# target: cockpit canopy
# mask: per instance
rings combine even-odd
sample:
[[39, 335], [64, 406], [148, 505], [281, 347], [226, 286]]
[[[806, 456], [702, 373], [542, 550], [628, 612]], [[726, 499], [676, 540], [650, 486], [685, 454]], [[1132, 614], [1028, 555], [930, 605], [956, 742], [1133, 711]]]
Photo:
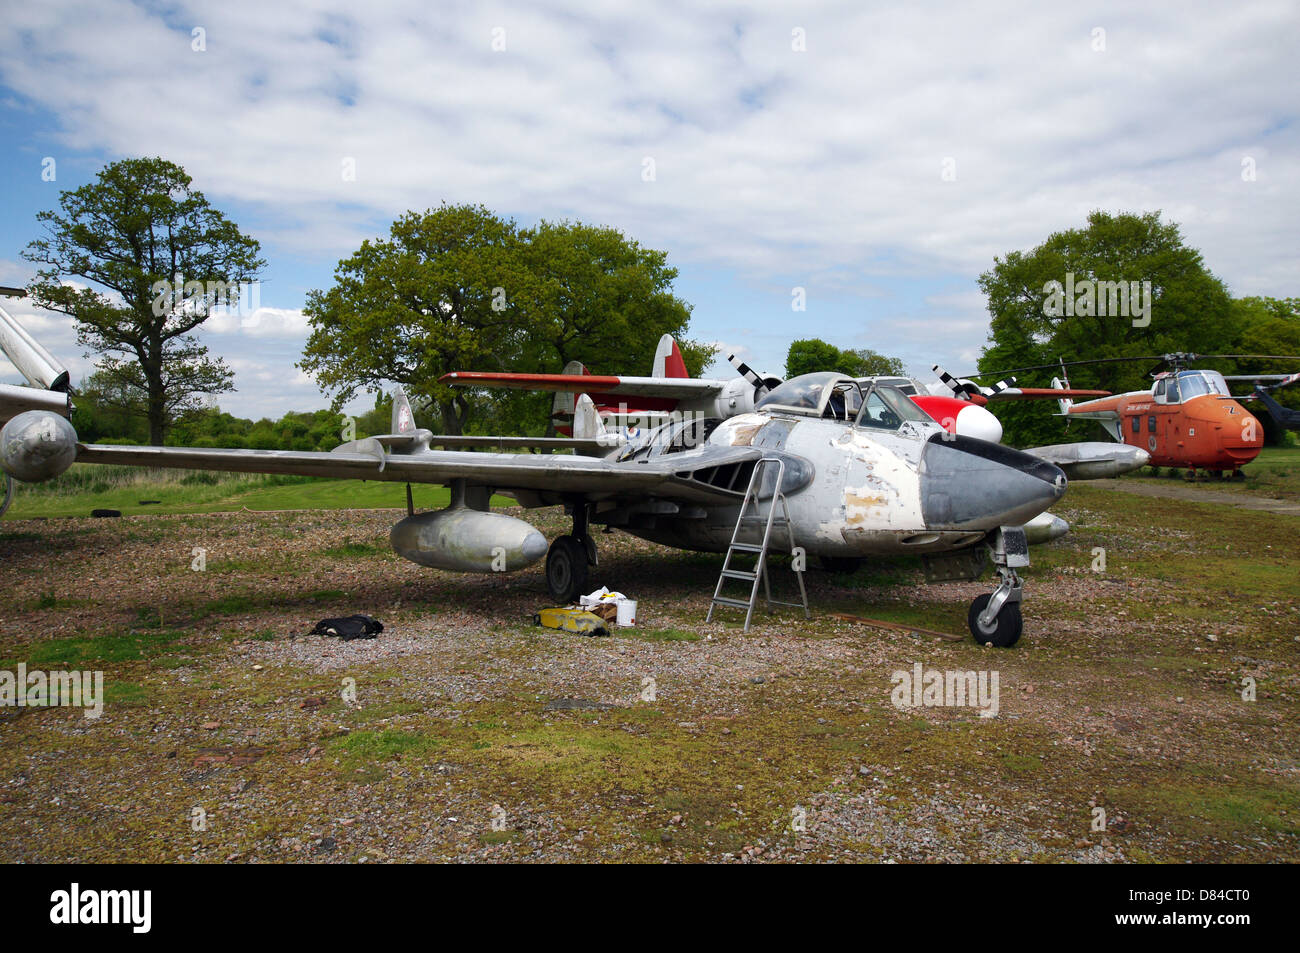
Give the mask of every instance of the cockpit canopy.
[[855, 380], [835, 372], [819, 372], [799, 376], [783, 383], [762, 398], [756, 405], [756, 410], [854, 422], [861, 427], [896, 430], [906, 421], [917, 423], [932, 423], [931, 419], [896, 387], [880, 383], [864, 386]]
[[1154, 396], [1157, 402], [1169, 404], [1181, 403], [1196, 397], [1207, 395], [1229, 396], [1230, 392], [1225, 379], [1219, 371], [1207, 370], [1187, 370], [1159, 378], [1154, 387]]

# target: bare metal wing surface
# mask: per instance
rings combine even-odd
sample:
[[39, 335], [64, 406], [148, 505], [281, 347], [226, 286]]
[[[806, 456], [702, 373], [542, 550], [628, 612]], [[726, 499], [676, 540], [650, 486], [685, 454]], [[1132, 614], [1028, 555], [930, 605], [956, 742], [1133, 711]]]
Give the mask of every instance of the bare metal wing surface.
[[20, 414], [32, 410], [49, 410], [66, 417], [69, 413], [69, 397], [66, 393], [38, 388], [0, 384], [0, 423]]
[[583, 456], [437, 451], [410, 454], [386, 453], [379, 440], [368, 438], [354, 443], [356, 450], [323, 452], [101, 445], [77, 444], [77, 462], [275, 474], [448, 485], [457, 480], [499, 491], [529, 491], [558, 499], [566, 494], [580, 494], [599, 499], [636, 495], [699, 503], [736, 503], [745, 487], [717, 486], [714, 471], [757, 459], [762, 453], [752, 448], [703, 448], [662, 461], [622, 462]]

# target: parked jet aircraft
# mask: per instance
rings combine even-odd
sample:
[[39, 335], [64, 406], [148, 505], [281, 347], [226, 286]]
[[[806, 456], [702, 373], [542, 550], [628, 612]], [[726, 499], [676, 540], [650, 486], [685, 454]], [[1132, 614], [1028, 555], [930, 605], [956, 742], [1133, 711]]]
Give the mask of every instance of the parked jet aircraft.
[[[860, 557], [921, 553], [937, 578], [975, 578], [983, 571], [986, 547], [992, 554], [999, 578], [997, 588], [972, 602], [967, 622], [978, 641], [1010, 646], [1020, 637], [1022, 581], [1016, 571], [1029, 564], [1023, 525], [1064, 495], [1066, 474], [1047, 461], [994, 444], [948, 433], [894, 388], [882, 384], [864, 388], [853, 380], [830, 372], [794, 378], [773, 389], [744, 414], [694, 417], [652, 428], [634, 441], [607, 433], [589, 397], [578, 398], [574, 439], [488, 438], [507, 446], [573, 446], [575, 456], [433, 450], [431, 445], [467, 446], [485, 438], [439, 437], [415, 427], [404, 393], [395, 398], [392, 433], [350, 442], [328, 453], [81, 444], [67, 419], [49, 410], [30, 410], [11, 419], [0, 433], [0, 466], [19, 481], [52, 479], [75, 462], [273, 473], [449, 485], [453, 501], [445, 510], [410, 514], [392, 528], [391, 541], [399, 555], [423, 565], [458, 571], [516, 571], [547, 555], [546, 578], [553, 598], [565, 603], [585, 589], [588, 567], [598, 562], [591, 524], [614, 526], [646, 539], [681, 548], [718, 552], [726, 550], [757, 460], [774, 457], [785, 463], [781, 490], [789, 505], [795, 547], [815, 556]], [[563, 504], [572, 516], [572, 531], [550, 543], [529, 522], [487, 509], [492, 493], [511, 495], [527, 508]], [[759, 497], [771, 501], [775, 486], [759, 487]]]

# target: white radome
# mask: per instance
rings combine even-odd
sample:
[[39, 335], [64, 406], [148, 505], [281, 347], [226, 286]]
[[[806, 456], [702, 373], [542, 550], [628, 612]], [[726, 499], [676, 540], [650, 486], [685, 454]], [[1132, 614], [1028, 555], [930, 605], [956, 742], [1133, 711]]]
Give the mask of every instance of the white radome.
[[971, 404], [959, 410], [955, 423], [956, 435], [974, 438], [996, 443], [1000, 443], [1003, 435], [1002, 425], [996, 416], [983, 407], [975, 404]]

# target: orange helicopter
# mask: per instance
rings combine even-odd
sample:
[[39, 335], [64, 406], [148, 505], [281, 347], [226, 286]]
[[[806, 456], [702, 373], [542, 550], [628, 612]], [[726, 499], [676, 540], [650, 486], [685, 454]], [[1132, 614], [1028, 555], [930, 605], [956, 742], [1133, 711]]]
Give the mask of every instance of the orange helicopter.
[[1188, 470], [1187, 479], [1196, 479], [1198, 470], [1221, 478], [1242, 478], [1241, 467], [1255, 459], [1264, 445], [1263, 425], [1230, 392], [1228, 380], [1258, 380], [1260, 375], [1226, 376], [1215, 370], [1189, 368], [1189, 364], [1204, 358], [1270, 360], [1300, 360], [1296, 357], [1268, 355], [1202, 355], [1180, 352], [1156, 357], [1128, 357], [1066, 362], [997, 373], [1002, 374], [1046, 368], [1060, 368], [1061, 376], [1052, 380], [1053, 389], [1069, 389], [1066, 367], [1115, 361], [1161, 361], [1151, 372], [1154, 382], [1149, 390], [1128, 392], [1077, 403], [1066, 396], [1059, 400], [1062, 416], [1098, 421], [1114, 440], [1146, 450], [1152, 466]]

